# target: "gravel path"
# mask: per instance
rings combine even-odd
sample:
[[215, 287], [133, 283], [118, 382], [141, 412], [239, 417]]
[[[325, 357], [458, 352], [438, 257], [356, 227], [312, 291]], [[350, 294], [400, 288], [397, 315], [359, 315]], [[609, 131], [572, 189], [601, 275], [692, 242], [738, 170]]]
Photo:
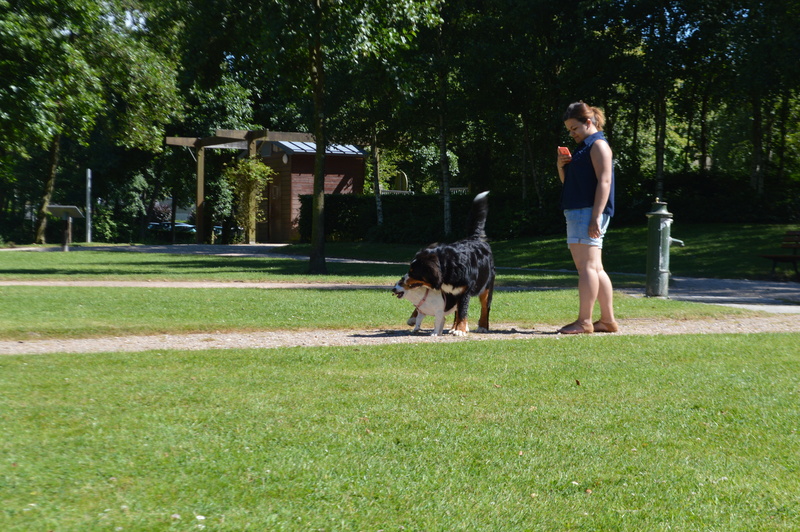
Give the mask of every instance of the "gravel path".
[[[523, 329], [511, 324], [492, 324], [492, 331], [487, 334], [472, 333], [465, 337], [446, 336], [436, 337], [411, 333], [411, 328], [399, 322], [392, 330], [326, 330], [239, 332], [226, 333], [216, 332], [177, 335], [132, 336], [79, 339], [0, 341], [0, 355], [58, 353], [127, 352], [154, 350], [192, 350], [246, 348], [275, 348], [305, 346], [348, 346], [442, 342], [471, 342], [488, 340], [521, 339], [548, 341], [570, 341], [570, 337], [554, 333], [557, 328], [551, 324], [536, 325], [531, 329]], [[760, 311], [746, 316], [671, 321], [642, 319], [620, 320], [620, 335], [647, 335], [800, 332], [800, 283], [780, 283], [740, 280], [678, 278], [674, 278], [669, 294], [671, 299], [723, 305]], [[314, 283], [197, 282], [14, 281], [0, 281], [0, 287], [14, 285], [43, 286], [99, 286], [213, 288], [254, 288], [269, 289], [292, 288], [336, 289], [389, 289], [385, 286], [350, 284], [327, 285]], [[187, 245], [183, 246], [134, 246], [113, 248], [117, 251], [206, 254], [240, 256], [276, 255], [281, 246], [269, 245], [206, 246]], [[594, 334], [595, 339], [607, 335]], [[643, 294], [632, 292], [635, 297]]]
[[[411, 333], [411, 328], [399, 323], [397, 329], [343, 330], [265, 331], [260, 332], [206, 333], [175, 335], [131, 336], [78, 339], [0, 341], [0, 355], [21, 354], [118, 352], [130, 352], [154, 350], [195, 350], [245, 348], [274, 348], [308, 346], [357, 346], [387, 344], [474, 342], [488, 340], [528, 339], [532, 341], [569, 341], [573, 337], [556, 334], [554, 325], [542, 325], [528, 330], [505, 324], [496, 325], [489, 334], [472, 333], [465, 337], [447, 335], [439, 337]], [[655, 335], [788, 332], [800, 333], [800, 321], [796, 315], [776, 314], [763, 316], [733, 317], [718, 319], [669, 321], [642, 319], [620, 320], [621, 331], [614, 335]], [[594, 339], [609, 335], [595, 334]]]
[[[510, 324], [493, 324], [491, 333], [485, 334], [470, 333], [467, 337], [450, 336], [432, 337], [422, 334], [411, 334], [411, 328], [399, 322], [396, 329], [340, 330], [308, 330], [179, 334], [46, 340], [0, 341], [0, 355], [21, 354], [117, 352], [130, 352], [154, 350], [192, 350], [246, 348], [275, 348], [305, 346], [358, 346], [362, 345], [457, 342], [516, 339], [569, 341], [570, 337], [554, 333], [557, 328], [551, 324], [540, 324], [531, 329], [523, 329]], [[620, 320], [621, 331], [616, 335], [647, 335], [800, 332], [800, 314], [783, 312], [780, 308], [786, 306], [795, 312], [800, 312], [800, 305], [775, 305], [778, 310], [718, 319], [701, 319], [669, 321], [645, 319]], [[0, 281], [0, 287], [13, 285], [86, 286], [241, 288], [279, 289], [283, 288], [348, 289], [388, 289], [384, 286], [360, 285], [335, 285], [288, 283], [215, 282], [211, 283], [191, 282], [47, 281]], [[769, 310], [768, 305], [757, 305], [753, 295], [742, 294], [750, 304], [736, 304], [743, 299], [726, 298], [726, 305], [743, 306], [757, 310]], [[728, 289], [718, 287], [715, 291], [701, 291], [700, 300], [719, 297]], [[775, 303], [795, 303], [791, 297], [787, 300], [763, 300]], [[692, 300], [685, 290], [677, 299]], [[598, 338], [607, 335], [595, 334]]]

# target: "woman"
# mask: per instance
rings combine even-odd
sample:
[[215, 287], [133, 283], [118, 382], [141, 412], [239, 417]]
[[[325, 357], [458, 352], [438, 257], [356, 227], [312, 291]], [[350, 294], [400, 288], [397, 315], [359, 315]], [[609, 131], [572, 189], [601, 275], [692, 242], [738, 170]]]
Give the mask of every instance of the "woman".
[[[614, 211], [614, 175], [611, 149], [602, 131], [605, 123], [604, 113], [598, 108], [589, 106], [581, 101], [570, 105], [562, 118], [570, 135], [577, 144], [574, 153], [569, 154], [568, 150], [560, 149], [557, 162], [559, 178], [563, 184], [561, 202], [567, 224], [567, 242], [574, 262], [579, 274], [579, 291], [580, 303], [578, 320], [557, 330], [562, 334], [575, 334], [618, 331], [618, 325], [614, 317], [612, 285], [602, 263], [602, 247], [604, 235]], [[600, 319], [592, 323], [592, 317], [595, 301], [600, 303]]]

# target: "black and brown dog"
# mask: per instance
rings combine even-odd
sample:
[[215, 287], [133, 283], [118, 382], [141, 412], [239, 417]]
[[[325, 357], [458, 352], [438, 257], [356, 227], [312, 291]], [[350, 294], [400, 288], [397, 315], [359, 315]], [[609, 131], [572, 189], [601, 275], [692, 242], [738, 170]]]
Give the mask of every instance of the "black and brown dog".
[[[488, 191], [477, 195], [473, 201], [470, 217], [470, 237], [448, 244], [434, 244], [418, 252], [410, 264], [409, 271], [394, 287], [393, 292], [399, 298], [403, 298], [405, 293], [422, 289], [442, 293], [434, 299], [442, 301], [443, 313], [449, 311], [455, 302], [455, 318], [452, 333], [459, 336], [466, 335], [469, 330], [467, 321], [470, 298], [476, 296], [481, 300], [481, 311], [477, 332], [489, 332], [489, 318], [495, 278], [495, 269], [491, 248], [486, 239], [485, 227], [488, 211]], [[434, 333], [441, 332], [441, 327], [438, 323]], [[416, 317], [412, 315], [410, 322]]]

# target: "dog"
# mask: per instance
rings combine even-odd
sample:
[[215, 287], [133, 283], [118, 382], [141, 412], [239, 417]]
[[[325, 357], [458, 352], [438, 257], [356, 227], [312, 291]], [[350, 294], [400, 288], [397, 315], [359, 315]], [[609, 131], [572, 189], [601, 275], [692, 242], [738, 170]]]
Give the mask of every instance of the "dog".
[[437, 321], [433, 334], [441, 334], [446, 313], [456, 312], [451, 333], [460, 337], [469, 333], [468, 314], [470, 298], [477, 296], [482, 304], [477, 332], [486, 333], [489, 329], [489, 319], [495, 279], [495, 269], [492, 251], [485, 234], [485, 225], [488, 213], [488, 191], [479, 194], [474, 198], [469, 220], [470, 232], [467, 238], [448, 244], [433, 244], [418, 252], [410, 264], [408, 272], [396, 284], [392, 291], [399, 299], [408, 298], [417, 308], [415, 317], [412, 313], [409, 324], [413, 318], [416, 332], [422, 320], [432, 309]]
[[409, 318], [407, 323], [414, 326], [413, 333], [419, 333], [423, 321], [426, 316], [434, 316], [435, 324], [431, 336], [438, 336], [442, 334], [445, 322], [445, 316], [455, 313], [457, 301], [456, 296], [418, 284], [402, 286], [398, 283], [392, 291], [399, 297], [408, 300], [415, 306], [415, 310]]

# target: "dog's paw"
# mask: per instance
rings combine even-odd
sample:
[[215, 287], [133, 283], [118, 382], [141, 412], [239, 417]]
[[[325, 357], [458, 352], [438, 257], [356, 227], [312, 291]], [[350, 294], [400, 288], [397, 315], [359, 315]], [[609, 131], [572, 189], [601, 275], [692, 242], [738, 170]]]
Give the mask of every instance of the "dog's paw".
[[489, 329], [484, 327], [478, 327], [476, 330], [477, 333], [486, 334], [484, 333], [489, 333]]
[[452, 335], [462, 337], [462, 336], [466, 336], [468, 335], [468, 331], [456, 330], [452, 330], [451, 333]]
[[416, 318], [412, 316], [407, 321], [407, 325], [412, 326], [414, 326], [416, 323]]

